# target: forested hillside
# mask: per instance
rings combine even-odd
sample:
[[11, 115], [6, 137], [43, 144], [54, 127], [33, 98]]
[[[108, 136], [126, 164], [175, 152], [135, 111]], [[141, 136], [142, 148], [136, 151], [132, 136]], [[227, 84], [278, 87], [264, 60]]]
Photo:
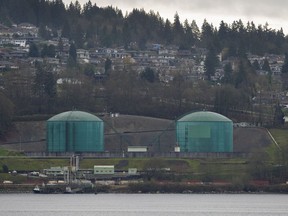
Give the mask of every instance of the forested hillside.
[[48, 116], [68, 110], [75, 109], [96, 113], [116, 113], [149, 116], [172, 119], [176, 119], [185, 113], [200, 110], [209, 110], [218, 112], [237, 122], [249, 122], [256, 125], [280, 125], [284, 123], [281, 105], [288, 103], [288, 39], [281, 29], [271, 29], [267, 23], [257, 26], [252, 22], [244, 23], [240, 20], [236, 20], [232, 23], [221, 22], [217, 27], [204, 20], [202, 26], [197, 26], [195, 20], [187, 20], [180, 22], [180, 14], [175, 13], [173, 21], [165, 20], [156, 12], [135, 8], [132, 12], [125, 14], [113, 6], [102, 8], [88, 1], [83, 5], [76, 1], [66, 5], [60, 0], [0, 0], [0, 120], [0, 137], [11, 124], [12, 119], [28, 120], [40, 114]]
[[[217, 26], [213, 26], [208, 20], [204, 20], [202, 26], [197, 26], [195, 20], [187, 20], [183, 23], [179, 22], [181, 14], [175, 14], [173, 22], [163, 19], [159, 13], [151, 11], [147, 12], [141, 9], [134, 9], [131, 13], [124, 15], [121, 10], [111, 7], [101, 8], [89, 1], [82, 7], [77, 0], [66, 5], [60, 0], [49, 1], [45, 0], [0, 0], [0, 21], [8, 26], [14, 23], [18, 24], [25, 22], [31, 23], [40, 28], [41, 36], [45, 38], [56, 36], [58, 30], [62, 30], [62, 36], [75, 41], [77, 48], [89, 48], [97, 46], [115, 47], [120, 46], [124, 46], [128, 48], [131, 42], [136, 42], [140, 49], [145, 49], [145, 45], [149, 42], [153, 43], [172, 44], [176, 45], [183, 49], [187, 49], [194, 45], [206, 48], [214, 48], [219, 52], [225, 48], [227, 51], [227, 56], [236, 56], [248, 52], [261, 55], [265, 53], [284, 54], [288, 47], [287, 43], [287, 39], [281, 29], [271, 29], [267, 23], [257, 26], [252, 22], [244, 23], [240, 20], [236, 20], [232, 23], [226, 23], [223, 21]], [[53, 32], [46, 32], [46, 25]]]

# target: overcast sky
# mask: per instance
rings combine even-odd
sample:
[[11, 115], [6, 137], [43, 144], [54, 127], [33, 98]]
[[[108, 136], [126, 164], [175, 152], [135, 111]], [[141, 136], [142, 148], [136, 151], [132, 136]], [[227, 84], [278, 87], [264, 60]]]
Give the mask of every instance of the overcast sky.
[[[260, 24], [264, 25], [267, 22], [270, 28], [278, 30], [282, 27], [285, 34], [288, 34], [288, 0], [172, 0], [174, 1], [168, 0], [91, 0], [92, 4], [96, 3], [97, 7], [102, 7], [111, 6], [116, 7], [122, 11], [123, 15], [132, 11], [133, 8], [143, 9], [148, 13], [151, 9], [155, 12], [159, 12], [160, 16], [165, 19], [167, 18], [173, 22], [174, 15], [177, 12], [182, 22], [186, 19], [191, 23], [194, 19], [200, 28], [205, 18], [210, 23], [211, 23], [218, 28], [221, 20], [229, 24], [236, 20], [241, 19], [245, 25], [249, 21], [253, 21], [256, 26]], [[82, 4], [86, 3], [89, 0], [77, 0]], [[63, 0], [64, 4], [69, 4], [71, 0]]]

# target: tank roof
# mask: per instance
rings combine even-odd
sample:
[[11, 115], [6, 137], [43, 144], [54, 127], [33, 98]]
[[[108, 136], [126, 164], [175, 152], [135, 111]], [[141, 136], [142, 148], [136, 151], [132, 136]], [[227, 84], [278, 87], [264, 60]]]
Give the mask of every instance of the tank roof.
[[80, 111], [68, 111], [56, 115], [47, 120], [50, 121], [102, 121], [101, 119], [94, 115], [86, 112]]
[[214, 112], [206, 111], [199, 111], [201, 112], [196, 112], [188, 114], [177, 120], [178, 121], [186, 121], [203, 122], [231, 122], [233, 121], [224, 116], [220, 114]]

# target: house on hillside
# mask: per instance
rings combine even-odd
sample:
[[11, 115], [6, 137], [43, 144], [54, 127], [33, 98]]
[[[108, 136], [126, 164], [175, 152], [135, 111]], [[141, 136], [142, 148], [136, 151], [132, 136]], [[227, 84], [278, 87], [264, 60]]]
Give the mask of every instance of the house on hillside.
[[27, 43], [27, 40], [25, 39], [14, 39], [13, 41], [12, 39], [12, 44], [14, 44], [16, 46], [22, 47], [26, 47]]
[[83, 61], [87, 63], [89, 62], [90, 56], [89, 51], [84, 49], [77, 49], [77, 59], [81, 61]]

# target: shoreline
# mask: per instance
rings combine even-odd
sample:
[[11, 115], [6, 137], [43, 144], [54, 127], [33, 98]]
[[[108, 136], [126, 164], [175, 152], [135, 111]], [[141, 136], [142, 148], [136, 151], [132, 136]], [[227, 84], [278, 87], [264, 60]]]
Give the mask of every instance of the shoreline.
[[[89, 194], [107, 193], [140, 194], [203, 194], [274, 194], [288, 194], [288, 185], [284, 184], [278, 185], [267, 185], [263, 186], [247, 185], [223, 185], [219, 186], [211, 185], [191, 185], [175, 183], [171, 183], [163, 184], [152, 182], [154, 183], [146, 182], [148, 183], [143, 183], [124, 185], [113, 185], [97, 186], [93, 188], [88, 188], [76, 193]], [[35, 185], [20, 184], [14, 185], [16, 184], [5, 185], [1, 184], [0, 187], [0, 194], [13, 194], [34, 193], [33, 190], [35, 187]], [[44, 194], [48, 194], [65, 193], [62, 191], [52, 191]]]

